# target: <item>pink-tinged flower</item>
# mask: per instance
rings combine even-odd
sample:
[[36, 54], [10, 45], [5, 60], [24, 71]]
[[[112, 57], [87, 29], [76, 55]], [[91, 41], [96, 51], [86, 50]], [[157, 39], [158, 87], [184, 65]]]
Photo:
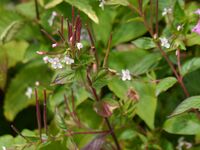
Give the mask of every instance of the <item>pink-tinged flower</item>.
[[50, 57], [47, 56], [43, 57], [43, 60], [46, 65], [49, 61], [49, 58]]
[[194, 13], [198, 15], [200, 15], [200, 9], [197, 9]]
[[122, 79], [123, 81], [130, 80], [131, 80], [131, 75], [129, 70], [127, 68], [126, 70], [122, 70]]
[[42, 51], [36, 51], [37, 54], [42, 55], [46, 54], [48, 52]]
[[200, 35], [200, 19], [197, 24], [192, 30], [192, 32], [195, 32]]
[[76, 45], [79, 50], [83, 48], [83, 44], [79, 42], [79, 43], [76, 44]]
[[58, 46], [58, 43], [53, 43], [52, 46], [52, 48], [54, 48]]

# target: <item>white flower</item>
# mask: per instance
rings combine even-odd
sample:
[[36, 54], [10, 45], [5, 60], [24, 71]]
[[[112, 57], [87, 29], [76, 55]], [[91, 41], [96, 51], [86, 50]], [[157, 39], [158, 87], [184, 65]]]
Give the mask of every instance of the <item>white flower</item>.
[[25, 94], [28, 98], [29, 100], [31, 98], [33, 91], [31, 87], [28, 87], [25, 93]]
[[35, 83], [36, 86], [39, 86], [40, 84], [39, 80], [38, 82], [37, 80]]
[[52, 63], [51, 66], [53, 69], [62, 69], [63, 67], [61, 63]]
[[131, 77], [130, 72], [127, 68], [126, 70], [122, 70], [122, 79], [123, 81], [127, 80], [131, 80]]
[[178, 145], [176, 147], [177, 150], [190, 149], [192, 146], [192, 144], [186, 141], [184, 141], [184, 137], [180, 137], [178, 140]]
[[56, 69], [59, 68], [59, 69], [63, 68], [62, 64], [60, 63], [60, 59], [56, 57], [54, 58], [49, 59], [49, 63], [51, 63], [52, 68]]
[[6, 150], [6, 147], [4, 146], [2, 146], [2, 150]]
[[170, 48], [170, 44], [168, 39], [164, 37], [163, 38], [159, 38], [161, 42], [161, 46], [166, 48]]
[[49, 58], [50, 57], [47, 56], [43, 57], [43, 59], [44, 63], [48, 63], [49, 62]]
[[76, 45], [79, 50], [83, 48], [83, 44], [81, 43], [77, 43]]
[[67, 56], [65, 56], [62, 61], [64, 63], [68, 64], [69, 65], [74, 63], [74, 59], [71, 58]]
[[52, 48], [54, 48], [58, 46], [58, 43], [53, 43], [52, 46]]
[[178, 25], [177, 27], [177, 31], [179, 31], [183, 29], [183, 25]]
[[166, 16], [167, 14], [171, 14], [172, 12], [172, 8], [164, 8], [162, 14], [162, 16]]
[[55, 18], [57, 15], [58, 14], [54, 11], [53, 11], [50, 18], [48, 20], [49, 25], [52, 26]]
[[100, 2], [99, 7], [103, 10], [104, 10], [105, 0], [99, 0]]

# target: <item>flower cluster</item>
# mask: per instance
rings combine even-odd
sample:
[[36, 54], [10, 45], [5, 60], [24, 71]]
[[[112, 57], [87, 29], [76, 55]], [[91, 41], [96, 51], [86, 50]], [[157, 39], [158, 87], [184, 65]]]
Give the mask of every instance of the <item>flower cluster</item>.
[[170, 44], [168, 39], [164, 37], [160, 37], [162, 38], [159, 38], [161, 43], [161, 46], [166, 48], [170, 48]]
[[52, 58], [48, 56], [47, 56], [43, 57], [44, 64], [45, 63], [50, 63], [52, 68], [55, 69], [62, 69], [64, 65], [65, 64], [70, 65], [74, 63], [74, 59], [73, 59], [68, 56], [66, 56], [62, 58], [56, 57]]

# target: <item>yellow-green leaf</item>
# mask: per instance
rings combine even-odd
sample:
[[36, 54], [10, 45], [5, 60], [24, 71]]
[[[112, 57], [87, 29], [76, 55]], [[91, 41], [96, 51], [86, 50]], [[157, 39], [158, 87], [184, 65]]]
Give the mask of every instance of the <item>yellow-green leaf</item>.
[[99, 23], [98, 17], [97, 16], [95, 12], [92, 8], [92, 7], [89, 3], [88, 1], [84, 0], [78, 1], [80, 0], [64, 0], [71, 5], [75, 6], [76, 7], [80, 10], [82, 11], [87, 15], [89, 15], [87, 16], [95, 22], [95, 23]]

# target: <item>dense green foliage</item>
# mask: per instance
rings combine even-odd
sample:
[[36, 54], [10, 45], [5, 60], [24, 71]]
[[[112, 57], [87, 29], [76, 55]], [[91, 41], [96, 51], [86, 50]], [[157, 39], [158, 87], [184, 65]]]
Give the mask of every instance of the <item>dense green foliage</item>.
[[[200, 78], [200, 25], [197, 24], [200, 16], [200, 2], [196, 0], [191, 1], [177, 0], [157, 0], [142, 0], [29, 0], [0, 0], [0, 88], [1, 92], [0, 125], [0, 149], [38, 150], [75, 150], [79, 149], [86, 150], [110, 150], [114, 149], [131, 150], [177, 150], [187, 149], [196, 150], [200, 149]], [[199, 13], [194, 11], [199, 9]]]

